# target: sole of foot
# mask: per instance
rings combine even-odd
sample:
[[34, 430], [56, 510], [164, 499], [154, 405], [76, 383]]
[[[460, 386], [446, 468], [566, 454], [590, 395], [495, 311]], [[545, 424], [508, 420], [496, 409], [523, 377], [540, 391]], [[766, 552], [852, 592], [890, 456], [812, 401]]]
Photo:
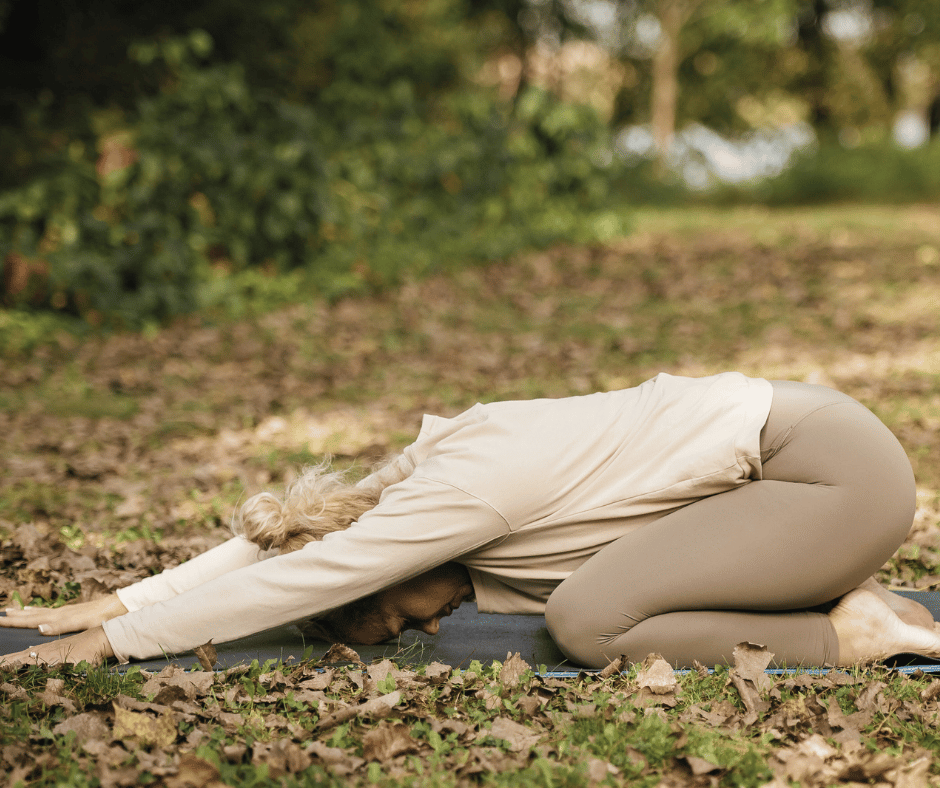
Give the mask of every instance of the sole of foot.
[[846, 666], [871, 662], [900, 653], [915, 653], [934, 658], [940, 658], [940, 634], [932, 629], [907, 623], [877, 594], [861, 587], [846, 594], [828, 615], [838, 637], [840, 650], [839, 665]]
[[869, 578], [859, 587], [875, 594], [891, 608], [905, 623], [923, 627], [933, 629], [936, 622], [928, 609], [914, 600], [891, 592], [882, 586], [873, 578]]

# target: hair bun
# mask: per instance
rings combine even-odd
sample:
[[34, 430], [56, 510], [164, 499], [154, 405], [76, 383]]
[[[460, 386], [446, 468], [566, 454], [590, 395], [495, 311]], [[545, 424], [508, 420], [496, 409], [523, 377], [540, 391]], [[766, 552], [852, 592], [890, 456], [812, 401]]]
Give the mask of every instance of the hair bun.
[[330, 471], [328, 461], [305, 469], [304, 473], [287, 487], [283, 500], [268, 492], [260, 493], [249, 498], [238, 510], [233, 518], [232, 531], [264, 549], [279, 548], [283, 553], [299, 549], [306, 543], [322, 539], [327, 533], [345, 529], [365, 512], [377, 505], [382, 490], [390, 484], [400, 481], [406, 475], [399, 463], [392, 463], [377, 471], [361, 483], [353, 484], [348, 481], [348, 473]]

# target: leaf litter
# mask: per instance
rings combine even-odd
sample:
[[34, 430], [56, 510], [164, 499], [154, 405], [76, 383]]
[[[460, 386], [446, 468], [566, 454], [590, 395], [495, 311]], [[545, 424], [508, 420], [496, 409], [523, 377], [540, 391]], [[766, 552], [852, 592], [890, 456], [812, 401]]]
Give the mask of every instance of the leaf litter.
[[[936, 727], [939, 712], [940, 680], [887, 672], [768, 675], [762, 669], [773, 657], [765, 648], [743, 643], [735, 650], [735, 665], [703, 679], [696, 672], [677, 673], [656, 654], [626, 672], [587, 674], [569, 681], [537, 674], [516, 653], [500, 663], [457, 671], [442, 665], [405, 669], [386, 661], [370, 665], [321, 666], [318, 662], [237, 668], [225, 672], [185, 671], [172, 665], [155, 674], [140, 671], [127, 677], [125, 687], [110, 697], [82, 700], [82, 685], [95, 679], [75, 669], [24, 668], [5, 674], [8, 679], [35, 680], [47, 674], [43, 692], [17, 698], [0, 712], [11, 723], [27, 709], [57, 708], [54, 725], [28, 725], [18, 745], [5, 733], [0, 760], [8, 772], [26, 781], [66, 751], [72, 766], [97, 776], [102, 786], [132, 786], [144, 771], [166, 785], [230, 784], [241, 767], [264, 765], [271, 779], [310, 771], [353, 784], [373, 782], [375, 765], [388, 778], [414, 778], [420, 765], [432, 763], [455, 785], [475, 784], [481, 775], [537, 769], [580, 774], [587, 782], [617, 784], [623, 779], [664, 784], [712, 786], [726, 775], [742, 775], [743, 751], [759, 755], [750, 784], [823, 786], [854, 781], [903, 787], [936, 784], [932, 753], [925, 744], [906, 741], [906, 726]], [[45, 756], [30, 766], [25, 753], [37, 750]], [[205, 745], [211, 741], [215, 755], [207, 760]], [[658, 754], [645, 736], [660, 741]], [[488, 696], [502, 700], [497, 706], [486, 703]], [[391, 679], [397, 688], [383, 693]]]
[[[238, 499], [263, 487], [288, 481], [301, 465], [329, 454], [342, 463], [367, 463], [411, 440], [423, 411], [451, 415], [481, 399], [575, 394], [638, 383], [659, 371], [694, 375], [735, 368], [750, 374], [825, 382], [876, 406], [910, 453], [921, 485], [912, 535], [881, 577], [911, 588], [940, 586], [940, 466], [940, 387], [929, 371], [940, 367], [934, 305], [940, 290], [940, 270], [916, 263], [924, 237], [840, 231], [839, 238], [796, 226], [769, 242], [732, 229], [684, 237], [642, 234], [601, 247], [560, 247], [484, 268], [409, 282], [393, 293], [297, 306], [231, 326], [213, 327], [189, 319], [152, 335], [115, 335], [78, 342], [66, 336], [26, 357], [5, 359], [0, 389], [0, 590], [7, 602], [93, 598], [194, 556], [222, 540]], [[500, 664], [456, 670], [437, 662], [415, 671], [384, 663], [364, 665], [351, 649], [338, 648], [314, 662], [215, 671], [211, 644], [205, 644], [200, 671], [137, 672], [121, 679], [37, 666], [0, 675], [0, 758], [11, 786], [78, 769], [104, 786], [136, 786], [142, 778], [171, 787], [233, 785], [262, 764], [273, 782], [308, 774], [349, 784], [412, 780], [431, 769], [441, 784], [472, 784], [506, 773], [592, 784], [719, 785], [938, 784], [934, 761], [940, 680], [876, 670], [767, 677], [767, 650], [743, 643], [730, 670], [676, 674], [654, 655], [637, 667], [616, 661], [601, 673], [563, 680], [535, 675], [518, 654]]]

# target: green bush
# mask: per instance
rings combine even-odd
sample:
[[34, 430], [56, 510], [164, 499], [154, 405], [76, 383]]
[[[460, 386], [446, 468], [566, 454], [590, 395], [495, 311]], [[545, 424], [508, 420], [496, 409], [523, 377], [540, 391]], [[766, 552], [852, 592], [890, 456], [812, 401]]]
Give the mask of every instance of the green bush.
[[418, 77], [398, 68], [384, 84], [354, 87], [355, 68], [341, 68], [315, 108], [250, 86], [240, 65], [206, 61], [212, 42], [198, 30], [185, 38], [135, 46], [133, 59], [163, 75], [164, 90], [140, 99], [122, 145], [124, 166], [100, 167], [88, 146], [73, 142], [56, 151], [29, 184], [0, 195], [0, 255], [40, 261], [49, 271], [41, 285], [18, 295], [35, 307], [57, 309], [118, 325], [135, 326], [229, 299], [242, 300], [252, 292], [281, 293], [284, 288], [262, 286], [259, 277], [238, 277], [227, 287], [211, 269], [234, 274], [256, 269], [267, 275], [303, 272], [287, 282], [312, 287], [329, 298], [352, 290], [385, 288], [402, 277], [477, 260], [496, 260], [518, 249], [562, 239], [590, 239], [624, 232], [622, 213], [611, 209], [611, 185], [616, 179], [607, 129], [592, 110], [562, 103], [546, 92], [531, 87], [510, 104], [473, 85], [424, 95]]
[[935, 140], [929, 145], [910, 150], [901, 148], [888, 141], [880, 144], [848, 149], [834, 145], [827, 145], [798, 157], [789, 168], [779, 175], [759, 184], [747, 194], [769, 204], [807, 204], [829, 202], [905, 202], [940, 199], [940, 141]]

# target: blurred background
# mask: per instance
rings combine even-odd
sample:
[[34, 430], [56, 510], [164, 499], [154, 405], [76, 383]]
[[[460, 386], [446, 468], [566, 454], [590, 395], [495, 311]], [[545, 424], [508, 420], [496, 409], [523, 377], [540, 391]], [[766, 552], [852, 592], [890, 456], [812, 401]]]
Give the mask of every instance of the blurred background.
[[412, 442], [423, 412], [451, 416], [479, 401], [564, 396], [635, 385], [659, 372], [704, 376], [723, 370], [821, 383], [847, 392], [873, 409], [904, 443], [918, 479], [918, 510], [910, 539], [882, 576], [912, 587], [940, 586], [940, 5], [927, 0], [153, 0], [0, 0], [0, 594], [48, 601], [93, 596], [190, 556], [225, 537], [237, 501], [325, 458], [360, 466]]
[[381, 290], [406, 278], [564, 241], [602, 242], [630, 232], [633, 208], [644, 205], [932, 200], [940, 196], [940, 5], [932, 0], [187, 0], [157, 0], [143, 4], [109, 0], [0, 0], [0, 258], [3, 262], [2, 303], [7, 312], [71, 316], [87, 324], [136, 328], [196, 310], [231, 310], [248, 300], [286, 298], [304, 288], [328, 298]]

